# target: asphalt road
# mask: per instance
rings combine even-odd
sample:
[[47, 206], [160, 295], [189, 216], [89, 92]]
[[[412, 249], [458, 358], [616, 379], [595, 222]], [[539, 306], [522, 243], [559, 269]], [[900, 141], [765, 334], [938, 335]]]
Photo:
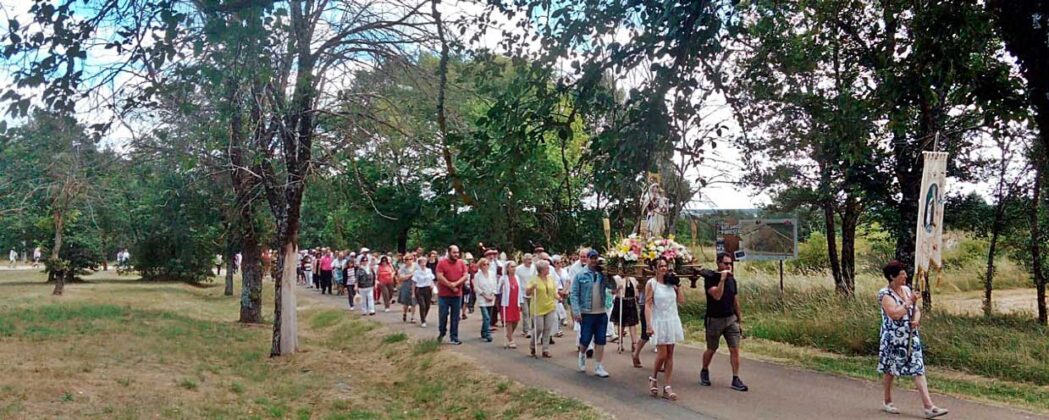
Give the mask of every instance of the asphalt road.
[[[502, 348], [506, 333], [501, 329], [494, 334], [495, 341], [487, 343], [480, 339], [480, 314], [460, 322], [460, 346], [444, 345], [444, 350], [453, 351], [475, 360], [493, 372], [529, 385], [587, 402], [615, 418], [706, 419], [777, 419], [781, 420], [837, 418], [864, 419], [922, 418], [922, 407], [916, 391], [897, 388], [894, 394], [896, 405], [902, 412], [898, 417], [881, 412], [881, 387], [878, 383], [829, 375], [743, 357], [741, 376], [750, 388], [747, 393], [730, 390], [731, 373], [727, 353], [718, 353], [711, 367], [712, 387], [698, 386], [702, 349], [687, 345], [678, 345], [675, 352], [674, 389], [680, 398], [673, 402], [651, 397], [648, 393], [648, 378], [655, 355], [648, 346], [642, 355], [643, 369], [633, 369], [628, 349], [622, 354], [616, 354], [616, 345], [609, 343], [604, 362], [611, 377], [599, 378], [592, 374], [594, 364], [591, 359], [586, 374], [578, 372], [573, 331], [566, 329], [564, 338], [555, 339], [551, 359], [535, 359], [529, 356], [527, 340], [518, 334], [516, 350]], [[997, 420], [1049, 418], [1013, 409], [1000, 407], [934, 394], [933, 399], [938, 406], [949, 409], [950, 414], [941, 418], [962, 419], [993, 419]], [[379, 314], [370, 318], [395, 331], [403, 331], [413, 338], [431, 339], [437, 336], [437, 305], [431, 309], [427, 328], [401, 321], [401, 305], [392, 305], [390, 313], [384, 313], [379, 302]], [[316, 290], [297, 288], [300, 306], [324, 305], [349, 310], [344, 296], [321, 296]]]

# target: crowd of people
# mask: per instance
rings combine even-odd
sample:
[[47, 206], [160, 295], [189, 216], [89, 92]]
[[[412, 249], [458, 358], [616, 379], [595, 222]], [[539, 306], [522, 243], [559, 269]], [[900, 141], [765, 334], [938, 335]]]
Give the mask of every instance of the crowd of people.
[[[514, 259], [494, 248], [478, 247], [479, 259], [453, 245], [442, 251], [417, 249], [406, 253], [383, 253], [365, 248], [355, 251], [321, 248], [299, 251], [297, 283], [322, 293], [346, 297], [349, 308], [365, 316], [374, 316], [380, 304], [383, 312], [400, 309], [402, 321], [427, 328], [432, 305], [437, 304], [437, 340], [455, 345], [462, 344], [458, 322], [479, 314], [481, 322], [478, 339], [492, 343], [502, 328], [502, 349], [518, 349], [518, 339], [525, 338], [531, 356], [551, 358], [551, 348], [570, 328], [576, 339], [579, 371], [586, 372], [592, 359], [594, 376], [606, 379], [610, 374], [603, 364], [607, 343], [618, 343], [623, 350], [628, 339], [633, 367], [642, 368], [643, 349], [651, 342], [656, 353], [648, 388], [653, 396], [674, 400], [678, 398], [671, 385], [675, 345], [686, 338], [677, 309], [686, 299], [679, 279], [670, 271], [668, 261], [660, 259], [652, 264], [656, 274], [641, 284], [636, 278], [605, 274], [600, 252], [588, 248], [563, 256], [550, 254], [541, 246]], [[711, 385], [707, 369], [723, 337], [729, 345], [733, 372], [730, 388], [743, 392], [749, 389], [739, 377], [740, 311], [730, 256], [722, 256], [719, 272], [707, 282], [708, 315], [707, 343], [700, 383]]]

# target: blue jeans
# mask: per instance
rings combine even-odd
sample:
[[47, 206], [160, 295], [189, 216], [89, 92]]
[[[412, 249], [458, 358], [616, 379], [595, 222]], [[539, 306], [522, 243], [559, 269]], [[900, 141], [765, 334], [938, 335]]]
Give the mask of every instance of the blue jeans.
[[450, 315], [450, 340], [453, 342], [458, 341], [458, 330], [462, 301], [462, 297], [439, 297], [438, 301], [439, 309], [439, 333], [440, 337], [444, 337], [448, 331], [448, 320]]
[[580, 339], [579, 346], [586, 348], [593, 341], [596, 346], [602, 346], [606, 345], [606, 341], [608, 318], [604, 312], [600, 314], [582, 314], [580, 324]]
[[485, 307], [483, 306], [479, 308], [482, 316], [481, 337], [485, 339], [491, 339], [491, 332], [490, 328], [491, 322], [491, 307]]

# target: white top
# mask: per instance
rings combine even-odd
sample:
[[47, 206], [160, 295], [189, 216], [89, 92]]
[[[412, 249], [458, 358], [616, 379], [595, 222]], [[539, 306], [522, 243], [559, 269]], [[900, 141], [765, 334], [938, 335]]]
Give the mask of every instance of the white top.
[[413, 274], [412, 279], [416, 287], [432, 287], [434, 284], [435, 277], [432, 271], [425, 267], [421, 267], [421, 269], [416, 269]]
[[587, 265], [580, 262], [581, 261], [576, 261], [568, 267], [567, 271], [570, 278], [570, 280], [574, 280], [579, 274], [583, 272], [587, 269]]
[[[499, 282], [499, 287], [502, 297], [501, 301], [501, 305], [505, 307], [510, 305], [509, 299], [510, 297], [510, 278], [506, 275], [502, 275]], [[518, 295], [518, 300], [517, 305], [524, 305], [524, 288], [519, 288]]]
[[478, 297], [478, 304], [482, 307], [490, 307], [495, 305], [495, 297], [498, 286], [495, 277], [479, 271], [475, 276], [473, 281], [474, 286], [474, 290]]
[[568, 285], [569, 285], [572, 279], [569, 275], [567, 269], [562, 267], [563, 268], [551, 270], [553, 274], [557, 279], [558, 285], [558, 289], [564, 289]]
[[9, 253], [9, 258], [12, 262], [13, 261], [17, 260], [18, 255], [17, 251], [13, 250], [12, 249]]
[[518, 280], [520, 289], [523, 291], [526, 287], [528, 280], [537, 275], [537, 269], [534, 263], [529, 267], [522, 265], [518, 266], [515, 272]]
[[653, 308], [651, 328], [654, 332], [652, 339], [656, 345], [665, 344], [674, 344], [684, 341], [684, 333], [679, 316], [677, 302], [677, 293], [672, 286], [657, 282], [654, 277], [648, 281], [646, 288], [651, 287], [653, 291]]

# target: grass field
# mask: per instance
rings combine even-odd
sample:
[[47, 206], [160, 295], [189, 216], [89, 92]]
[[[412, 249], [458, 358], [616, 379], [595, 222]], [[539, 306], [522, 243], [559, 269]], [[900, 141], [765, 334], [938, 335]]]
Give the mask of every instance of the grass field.
[[[222, 287], [198, 287], [177, 283], [152, 284], [104, 275], [89, 276], [88, 282], [67, 287], [65, 297], [52, 297], [41, 273], [25, 271], [0, 271], [0, 372], [0, 418], [239, 418], [356, 419], [379, 418], [596, 418], [602, 415], [584, 404], [475, 369], [454, 353], [441, 351], [434, 341], [413, 342], [403, 334], [388, 334], [376, 324], [356, 319], [341, 310], [300, 307], [300, 340], [303, 350], [290, 358], [269, 359], [270, 325], [244, 326], [236, 323], [238, 299], [222, 296]], [[273, 284], [266, 283], [266, 316], [270, 318]], [[454, 389], [454, 399], [445, 396]]]

